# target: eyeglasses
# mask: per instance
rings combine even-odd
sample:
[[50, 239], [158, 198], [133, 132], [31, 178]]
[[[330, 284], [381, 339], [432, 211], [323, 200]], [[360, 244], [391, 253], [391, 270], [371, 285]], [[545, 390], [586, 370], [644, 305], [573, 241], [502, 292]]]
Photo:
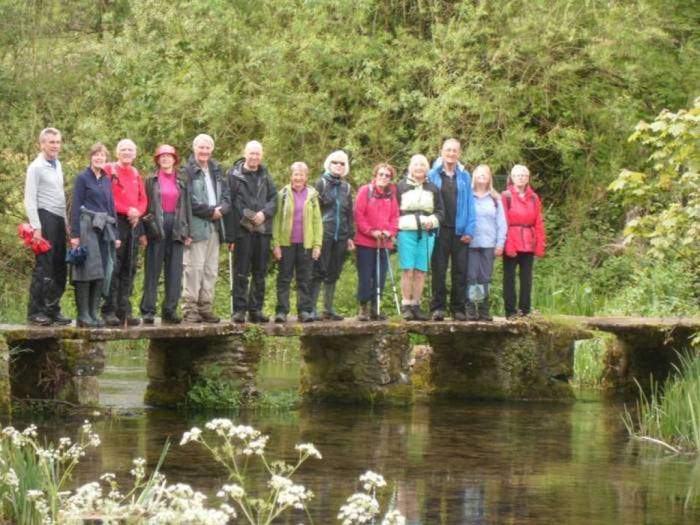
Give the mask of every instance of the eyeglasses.
[[346, 163], [343, 161], [334, 160], [330, 161], [330, 164], [345, 166]]
[[377, 176], [379, 179], [381, 177], [390, 179], [392, 178], [392, 174], [388, 172], [379, 172], [378, 171]]

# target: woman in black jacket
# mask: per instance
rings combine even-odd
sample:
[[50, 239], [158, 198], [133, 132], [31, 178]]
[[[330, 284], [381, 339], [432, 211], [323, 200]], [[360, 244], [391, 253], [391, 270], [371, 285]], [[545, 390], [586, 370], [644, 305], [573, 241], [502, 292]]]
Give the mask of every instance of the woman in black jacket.
[[176, 313], [182, 286], [183, 260], [184, 249], [191, 241], [189, 230], [190, 221], [186, 181], [178, 176], [176, 168], [179, 158], [175, 148], [166, 144], [158, 147], [154, 156], [156, 167], [145, 183], [148, 204], [147, 213], [142, 219], [148, 240], [145, 257], [145, 269], [144, 286], [140, 309], [145, 324], [153, 324], [155, 319], [158, 280], [162, 270], [164, 274], [165, 294], [162, 307], [162, 322], [172, 324], [179, 324], [183, 319]]

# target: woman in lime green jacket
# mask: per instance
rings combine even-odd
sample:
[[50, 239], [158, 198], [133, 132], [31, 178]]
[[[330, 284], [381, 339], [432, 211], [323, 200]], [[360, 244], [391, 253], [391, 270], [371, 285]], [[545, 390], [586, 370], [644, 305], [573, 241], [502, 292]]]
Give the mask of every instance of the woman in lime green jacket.
[[279, 270], [277, 280], [277, 306], [274, 321], [278, 323], [286, 322], [289, 311], [289, 296], [292, 277], [296, 272], [297, 296], [297, 312], [301, 322], [313, 322], [312, 305], [310, 291], [312, 264], [320, 255], [323, 233], [318, 193], [313, 187], [307, 186], [308, 166], [303, 162], [295, 162], [291, 167], [291, 182], [280, 190], [277, 197], [277, 211], [273, 219], [272, 232], [273, 257], [279, 262]]

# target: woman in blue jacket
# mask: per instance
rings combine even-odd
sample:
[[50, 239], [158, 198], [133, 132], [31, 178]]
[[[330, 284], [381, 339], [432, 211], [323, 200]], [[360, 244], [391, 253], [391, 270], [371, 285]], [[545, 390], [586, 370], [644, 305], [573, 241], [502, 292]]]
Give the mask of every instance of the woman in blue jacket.
[[473, 238], [469, 246], [468, 269], [467, 319], [471, 321], [481, 320], [486, 321], [493, 321], [489, 311], [489, 286], [493, 270], [495, 257], [503, 254], [507, 230], [507, 225], [504, 211], [500, 195], [493, 188], [491, 169], [486, 165], [480, 165], [473, 171], [472, 188], [476, 212], [476, 224]]

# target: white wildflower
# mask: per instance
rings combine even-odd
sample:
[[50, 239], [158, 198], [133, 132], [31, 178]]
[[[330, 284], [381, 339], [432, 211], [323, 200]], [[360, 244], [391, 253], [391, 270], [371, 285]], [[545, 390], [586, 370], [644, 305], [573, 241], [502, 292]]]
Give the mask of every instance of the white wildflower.
[[273, 475], [270, 481], [268, 482], [271, 488], [278, 491], [289, 487], [293, 485], [293, 482], [288, 478], [283, 476], [277, 475]]
[[361, 493], [355, 493], [348, 498], [346, 504], [341, 507], [337, 518], [342, 521], [343, 525], [370, 523], [379, 512], [379, 503], [375, 498], [367, 494]]
[[241, 500], [245, 495], [245, 490], [240, 485], [234, 484], [226, 484], [217, 493], [217, 497], [226, 499], [227, 498], [234, 500]]
[[133, 460], [134, 468], [130, 472], [131, 475], [138, 479], [144, 478], [145, 474], [145, 467], [146, 461], [142, 458], [137, 458]]
[[363, 489], [367, 491], [378, 488], [384, 487], [386, 486], [386, 482], [383, 476], [379, 474], [375, 473], [371, 471], [368, 471], [359, 477], [360, 480], [363, 484]]
[[32, 501], [34, 501], [44, 497], [44, 492], [40, 490], [33, 489], [29, 489], [31, 490], [28, 490], [26, 496], [27, 500]]
[[382, 520], [381, 525], [406, 525], [406, 519], [398, 510], [394, 509], [387, 513]]
[[108, 472], [103, 474], [102, 474], [99, 479], [108, 483], [112, 482], [116, 479], [116, 475], [114, 473]]
[[7, 472], [2, 476], [2, 482], [16, 489], [18, 488], [19, 484], [19, 480], [13, 468], [9, 468]]
[[260, 456], [264, 454], [264, 449], [269, 438], [268, 436], [261, 436], [247, 444], [243, 450], [243, 454], [248, 455], [256, 455]]
[[277, 499], [278, 504], [282, 507], [293, 507], [300, 510], [304, 510], [305, 503], [313, 497], [313, 493], [311, 491], [307, 491], [304, 486], [296, 484], [292, 484], [286, 486], [280, 490]]
[[186, 444], [192, 441], [200, 441], [200, 439], [202, 432], [199, 428], [193, 426], [190, 430], [185, 432], [180, 442], [181, 446]]
[[206, 423], [206, 428], [214, 431], [218, 434], [224, 437], [228, 437], [230, 431], [234, 426], [231, 420], [224, 418], [216, 418]]
[[36, 438], [37, 436], [37, 429], [36, 425], [33, 424], [23, 430], [22, 435], [26, 437]]
[[234, 508], [229, 505], [225, 503], [222, 503], [219, 508], [222, 512], [226, 513], [229, 517], [233, 518], [237, 518], [237, 514]]
[[318, 459], [322, 459], [322, 455], [315, 447], [312, 443], [304, 443], [295, 445], [295, 450], [301, 453], [299, 454], [305, 455], [310, 457], [314, 457]]

